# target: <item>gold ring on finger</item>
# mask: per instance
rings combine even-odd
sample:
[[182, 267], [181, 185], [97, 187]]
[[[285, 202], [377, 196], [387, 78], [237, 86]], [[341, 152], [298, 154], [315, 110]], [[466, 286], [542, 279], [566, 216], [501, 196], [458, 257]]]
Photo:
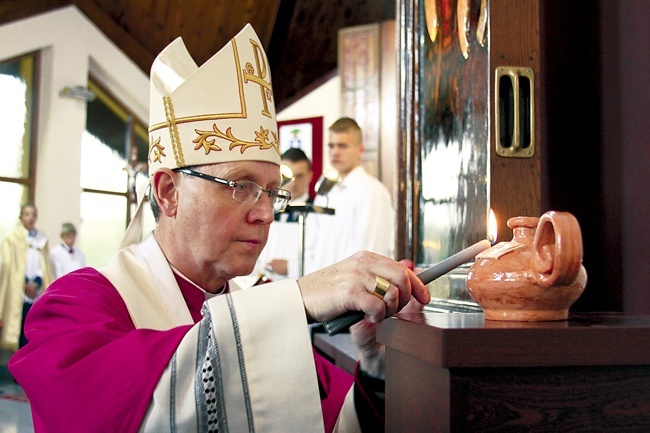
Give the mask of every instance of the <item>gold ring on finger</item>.
[[376, 285], [373, 294], [374, 295], [383, 300], [384, 297], [390, 285], [390, 283], [386, 280], [378, 276], [376, 276]]

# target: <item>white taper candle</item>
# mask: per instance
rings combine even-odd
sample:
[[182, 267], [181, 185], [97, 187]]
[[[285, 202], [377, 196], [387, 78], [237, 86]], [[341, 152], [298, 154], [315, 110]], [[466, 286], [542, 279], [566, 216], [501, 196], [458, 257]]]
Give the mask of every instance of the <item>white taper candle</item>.
[[491, 241], [484, 239], [457, 253], [441, 261], [417, 274], [418, 278], [425, 284], [427, 284], [465, 263], [471, 260], [478, 254], [492, 246]]

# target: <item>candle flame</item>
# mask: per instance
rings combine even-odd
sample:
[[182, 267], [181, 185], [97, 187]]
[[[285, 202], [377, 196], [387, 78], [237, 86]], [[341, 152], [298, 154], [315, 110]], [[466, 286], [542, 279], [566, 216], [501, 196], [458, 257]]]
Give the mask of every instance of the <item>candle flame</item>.
[[490, 210], [488, 220], [488, 239], [493, 245], [496, 241], [498, 236], [497, 222], [496, 217], [494, 212], [491, 208]]

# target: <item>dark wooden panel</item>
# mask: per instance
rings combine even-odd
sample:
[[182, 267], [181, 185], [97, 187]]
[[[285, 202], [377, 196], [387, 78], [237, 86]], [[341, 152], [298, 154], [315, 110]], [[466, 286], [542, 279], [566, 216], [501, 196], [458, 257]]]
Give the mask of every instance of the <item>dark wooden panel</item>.
[[646, 350], [650, 345], [650, 316], [627, 316], [620, 313], [571, 313], [569, 320], [546, 322], [516, 322], [485, 320], [483, 313], [399, 313], [396, 317], [382, 323], [378, 332], [378, 341], [439, 367], [505, 367], [600, 365], [650, 364], [650, 352]]
[[451, 369], [439, 368], [389, 347], [386, 354], [389, 373], [386, 385], [386, 431], [395, 432], [506, 432], [510, 433], [610, 431], [615, 432], [646, 432], [650, 427], [650, 411], [647, 406], [650, 395], [650, 366], [612, 367], [512, 368], [463, 368]]
[[380, 324], [378, 340], [386, 345], [386, 432], [426, 432], [583, 432], [590, 431], [643, 432], [650, 430], [650, 358], [645, 349], [650, 343], [650, 317], [599, 313], [574, 314], [569, 321], [541, 323], [482, 321], [480, 314], [403, 314]]
[[[517, 216], [541, 216], [541, 205], [540, 169], [541, 154], [546, 150], [538, 144], [542, 138], [541, 127], [540, 97], [535, 99], [535, 126], [534, 137], [537, 144], [533, 158], [506, 158], [496, 155], [496, 138], [494, 132], [494, 115], [491, 116], [490, 152], [491, 156], [490, 181], [490, 205], [497, 216], [499, 239], [504, 241], [512, 239], [512, 232], [506, 225], [508, 219]], [[498, 0], [491, 2], [490, 13], [490, 65], [489, 69], [490, 113], [494, 113], [495, 98], [494, 94], [495, 82], [494, 71], [501, 66], [527, 67], [533, 69], [535, 76], [535, 95], [540, 95], [540, 43], [539, 4], [538, 0]]]
[[386, 417], [385, 432], [450, 432], [452, 423], [450, 417], [452, 410], [451, 402], [449, 396], [451, 389], [449, 370], [438, 368], [398, 350], [387, 348], [386, 353], [386, 366], [399, 366], [399, 370], [395, 370], [386, 380]]
[[[603, 93], [606, 86], [602, 83], [604, 71], [616, 69], [618, 65], [602, 64], [601, 59], [601, 44], [615, 36], [615, 30], [601, 26], [602, 1], [597, 7], [586, 8], [579, 2], [559, 2], [555, 0], [546, 0], [541, 3], [541, 20], [544, 30], [541, 35], [543, 62], [543, 140], [546, 151], [543, 156], [542, 185], [542, 206], [547, 209], [569, 211], [575, 215], [581, 226], [584, 249], [584, 264], [589, 276], [585, 292], [572, 308], [577, 311], [601, 311], [622, 310], [623, 301], [620, 226], [621, 211], [615, 197], [620, 195], [621, 191], [606, 191], [608, 184], [620, 186], [624, 170], [607, 170], [620, 156], [621, 148], [618, 140], [610, 141], [606, 147], [602, 129]], [[557, 8], [561, 4], [563, 11]]]
[[453, 371], [452, 391], [456, 405], [452, 412], [455, 416], [453, 431], [463, 432], [474, 431], [507, 432], [511, 433], [608, 431], [613, 432], [650, 432], [650, 366], [629, 366], [621, 367], [609, 366], [605, 367], [524, 368], [518, 369], [507, 368], [487, 369], [457, 369]]
[[166, 1], [118, 2], [111, 0], [92, 0], [107, 16], [136, 40], [140, 41], [150, 53], [157, 53], [176, 37], [181, 36], [197, 64], [201, 65], [226, 43], [247, 23], [252, 24], [264, 46], [268, 45], [280, 0], [260, 2], [253, 0], [230, 2], [207, 2], [203, 0]]

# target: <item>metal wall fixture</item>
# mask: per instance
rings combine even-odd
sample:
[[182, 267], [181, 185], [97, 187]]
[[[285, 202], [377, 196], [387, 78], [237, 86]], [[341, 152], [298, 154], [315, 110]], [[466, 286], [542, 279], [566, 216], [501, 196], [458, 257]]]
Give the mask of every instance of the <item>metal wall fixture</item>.
[[534, 76], [532, 68], [518, 67], [503, 66], [495, 69], [495, 138], [497, 155], [504, 157], [517, 157], [521, 158], [532, 157], [535, 152], [534, 88]]
[[76, 86], [68, 87], [64, 87], [60, 92], [60, 96], [83, 100], [83, 101], [90, 102], [96, 98], [96, 93], [86, 87], [79, 85]]

